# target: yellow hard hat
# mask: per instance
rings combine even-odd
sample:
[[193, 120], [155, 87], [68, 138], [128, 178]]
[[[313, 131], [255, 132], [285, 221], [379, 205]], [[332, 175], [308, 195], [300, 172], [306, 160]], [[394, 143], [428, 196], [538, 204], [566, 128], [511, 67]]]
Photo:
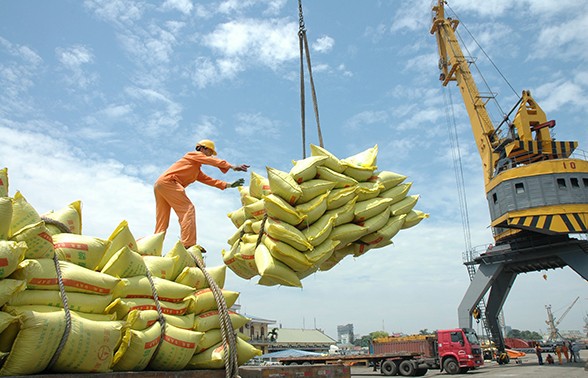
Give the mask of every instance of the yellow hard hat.
[[205, 147], [213, 152], [213, 155], [217, 155], [217, 153], [215, 147], [215, 143], [212, 141], [207, 139], [203, 139], [196, 144], [196, 146], [201, 146]]

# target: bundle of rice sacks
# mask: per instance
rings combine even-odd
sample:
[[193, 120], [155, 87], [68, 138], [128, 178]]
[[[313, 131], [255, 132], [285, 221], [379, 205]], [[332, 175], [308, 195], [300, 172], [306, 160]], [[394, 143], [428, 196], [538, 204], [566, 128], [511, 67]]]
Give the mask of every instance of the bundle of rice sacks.
[[[9, 198], [7, 168], [0, 171], [0, 257], [4, 262], [0, 270], [0, 375], [26, 375], [44, 372], [63, 373], [86, 373], [120, 371], [204, 369], [219, 369], [225, 366], [218, 363], [218, 353], [211, 353], [223, 343], [219, 328], [218, 303], [213, 297], [203, 270], [197, 266], [195, 259], [199, 259], [203, 267], [202, 256], [197, 247], [186, 250], [180, 242], [163, 255], [164, 233], [135, 239], [126, 221], [122, 221], [106, 239], [82, 234], [81, 201], [75, 201], [62, 209], [40, 215], [20, 192]], [[221, 290], [227, 308], [232, 306], [240, 293], [224, 289], [226, 266], [203, 268]], [[239, 337], [236, 348], [240, 365], [261, 352]], [[197, 316], [216, 310], [216, 321], [204, 331]], [[250, 320], [237, 313], [229, 316], [239, 320], [234, 324], [239, 327]]]
[[414, 208], [420, 196], [409, 194], [412, 182], [405, 182], [406, 176], [390, 171], [378, 170], [377, 163], [378, 145], [341, 160], [322, 147], [311, 145], [311, 156], [294, 162], [288, 173], [267, 166], [267, 178], [252, 171], [249, 187], [240, 188], [242, 207], [228, 214], [237, 231], [227, 240], [231, 248], [222, 251], [224, 263], [236, 274], [246, 280], [258, 276], [260, 285], [280, 285], [302, 287], [302, 279], [319, 270], [324, 271], [331, 269], [345, 257], [351, 255], [359, 257], [371, 249], [384, 247], [392, 243], [392, 238], [402, 229], [413, 227], [430, 215]]

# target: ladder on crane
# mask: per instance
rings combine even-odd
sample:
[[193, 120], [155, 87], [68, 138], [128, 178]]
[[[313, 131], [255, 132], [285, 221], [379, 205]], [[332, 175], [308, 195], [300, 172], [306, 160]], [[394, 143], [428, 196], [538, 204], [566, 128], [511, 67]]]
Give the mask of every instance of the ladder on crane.
[[[485, 300], [483, 297], [478, 304], [475, 310], [474, 318], [481, 323], [483, 329], [484, 335], [490, 338], [491, 332], [486, 316], [486, 305]], [[477, 253], [477, 248], [470, 248], [464, 254], [464, 265], [466, 266], [470, 281], [474, 281], [473, 280], [476, 274], [475, 264], [474, 259], [480, 253]]]

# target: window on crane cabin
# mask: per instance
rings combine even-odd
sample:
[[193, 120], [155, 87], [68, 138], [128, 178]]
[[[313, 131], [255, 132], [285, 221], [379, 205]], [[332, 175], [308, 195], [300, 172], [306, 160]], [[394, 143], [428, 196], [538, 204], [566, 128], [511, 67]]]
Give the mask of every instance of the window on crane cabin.
[[557, 184], [559, 189], [566, 190], [567, 188], [565, 180], [566, 179], [560, 178], [557, 179]]
[[583, 181], [584, 187], [588, 188], [588, 178], [583, 178]]
[[523, 194], [525, 191], [524, 184], [522, 183], [516, 183], [515, 186], [515, 190], [516, 194]]
[[573, 188], [578, 188], [580, 187], [578, 178], [570, 178], [571, 186]]

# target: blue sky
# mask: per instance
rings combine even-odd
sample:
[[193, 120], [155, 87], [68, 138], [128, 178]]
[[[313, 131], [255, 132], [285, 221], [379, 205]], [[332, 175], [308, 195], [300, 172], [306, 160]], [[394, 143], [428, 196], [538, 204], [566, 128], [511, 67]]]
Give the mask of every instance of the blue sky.
[[[214, 139], [220, 156], [233, 164], [249, 163], [252, 170], [265, 176], [265, 166], [288, 171], [293, 161], [302, 158], [297, 2], [292, 0], [160, 1], [50, 1], [0, 1], [0, 166], [8, 168], [12, 196], [18, 189], [40, 213], [61, 208], [78, 199], [83, 201], [83, 234], [105, 238], [125, 219], [136, 238], [153, 234], [155, 213], [152, 185], [160, 173], [203, 138]], [[461, 260], [464, 243], [443, 94], [438, 78], [436, 43], [430, 31], [431, 1], [322, 1], [303, 1], [304, 12], [325, 147], [342, 159], [379, 144], [378, 168], [406, 174], [413, 183], [411, 194], [421, 194], [417, 208], [431, 214], [428, 220], [395, 236], [394, 244], [356, 259], [348, 258], [331, 270], [305, 278], [303, 289], [259, 286], [229, 273], [226, 288], [242, 292], [239, 301], [245, 313], [275, 320], [286, 328], [317, 327], [336, 338], [336, 325], [353, 323], [359, 335], [378, 330], [409, 333], [457, 326], [457, 310], [470, 281]], [[462, 21], [459, 31], [503, 109], [510, 110], [522, 90], [529, 89], [549, 118], [557, 121], [555, 132], [559, 140], [576, 140], [587, 151], [588, 67], [588, 4], [572, 0], [550, 1], [454, 1], [449, 4]], [[525, 274], [518, 277], [504, 307], [505, 322], [512, 327], [546, 332], [546, 305], [551, 304], [556, 319], [577, 296], [582, 297], [559, 326], [563, 330], [582, 328], [588, 308], [587, 283], [567, 267], [559, 270]], [[226, 214], [240, 207], [238, 191], [221, 191], [196, 183], [187, 190], [197, 209], [199, 242], [208, 249], [207, 265], [222, 265], [221, 252], [235, 229]], [[463, 165], [473, 246], [492, 243], [479, 158], [458, 92], [452, 91]], [[309, 87], [307, 82], [307, 143], [318, 143]], [[469, 38], [465, 25], [514, 89], [509, 88]], [[168, 250], [178, 239], [179, 229], [173, 215], [164, 250]], [[229, 181], [250, 176], [207, 169], [209, 175]]]

